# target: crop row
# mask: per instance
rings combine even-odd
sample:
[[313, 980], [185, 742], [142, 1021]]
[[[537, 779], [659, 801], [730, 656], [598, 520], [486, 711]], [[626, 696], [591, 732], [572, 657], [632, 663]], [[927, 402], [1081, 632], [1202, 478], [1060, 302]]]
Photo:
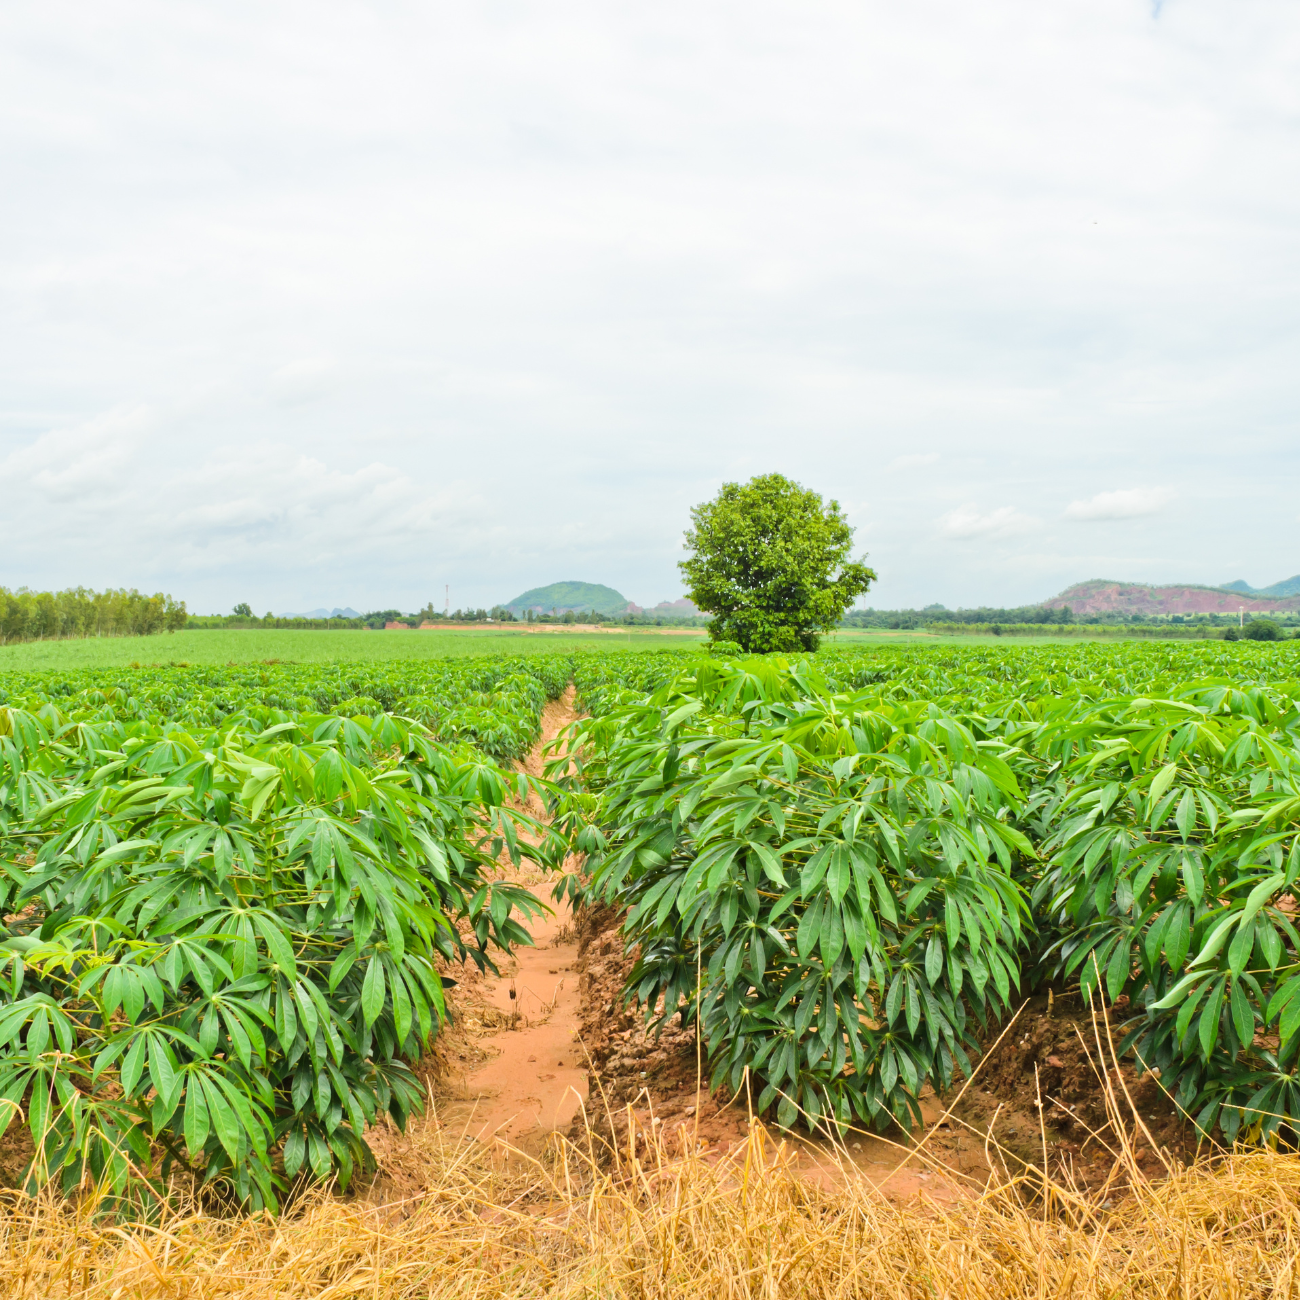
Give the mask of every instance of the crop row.
[[[632, 992], [693, 1016], [697, 962], [704, 972], [703, 1023], [720, 1084], [748, 1068], [779, 1115], [906, 1115], [927, 1078], [942, 1085], [964, 1067], [973, 1017], [997, 1013], [1028, 980], [1079, 979], [1140, 1006], [1131, 1040], [1203, 1124], [1266, 1135], [1297, 1108], [1291, 1082], [1300, 1009], [1289, 901], [1296, 876], [1296, 695], [1288, 647], [1203, 646], [833, 649], [801, 662], [708, 660], [697, 652], [584, 654], [377, 665], [260, 665], [6, 674], [0, 700], [0, 1125], [24, 1116], [39, 1153], [30, 1176], [71, 1186], [90, 1176], [132, 1196], [176, 1162], [242, 1200], [273, 1205], [296, 1177], [347, 1177], [369, 1161], [363, 1132], [385, 1110], [401, 1123], [420, 1100], [409, 1069], [445, 1016], [443, 987], [461, 964], [523, 941], [537, 900], [494, 879], [502, 852], [558, 866], [573, 839], [590, 854], [591, 889], [630, 909], [629, 935], [643, 946]], [[573, 681], [584, 709], [581, 770], [564, 785], [527, 779], [511, 764], [538, 738], [542, 706]], [[561, 813], [551, 828], [517, 811], [531, 791]]]
[[[0, 717], [0, 1132], [23, 1113], [38, 1154], [29, 1178], [72, 1188], [87, 1178], [138, 1197], [144, 1172], [164, 1180], [175, 1162], [242, 1201], [273, 1206], [296, 1177], [349, 1178], [370, 1162], [364, 1130], [386, 1111], [401, 1125], [423, 1098], [410, 1069], [446, 1016], [443, 988], [463, 960], [490, 965], [493, 953], [530, 940], [524, 923], [542, 907], [528, 892], [495, 879], [500, 854], [558, 863], [565, 845], [550, 829], [517, 810], [546, 789], [508, 765], [537, 740], [542, 709], [576, 674], [569, 655], [517, 659], [353, 665], [261, 665], [7, 674]], [[680, 660], [672, 655], [646, 681], [672, 675]]]
[[441, 661], [401, 661], [393, 663], [228, 665], [223, 667], [176, 665], [138, 669], [98, 669], [7, 673], [0, 682], [0, 702], [35, 713], [48, 703], [75, 719], [133, 720], [155, 726], [223, 728], [241, 716], [266, 728], [302, 714], [327, 714], [350, 717], [392, 713], [420, 722], [441, 740], [468, 740], [490, 755], [502, 760], [518, 758], [536, 741], [542, 705], [562, 692], [573, 674], [569, 655], [538, 655]]
[[756, 1104], [781, 1119], [908, 1120], [926, 1083], [942, 1088], [968, 1069], [978, 1023], [1003, 1014], [1020, 991], [1052, 979], [1130, 1004], [1124, 1043], [1203, 1130], [1267, 1140], [1300, 1114], [1300, 941], [1294, 919], [1300, 866], [1300, 717], [1292, 651], [1230, 662], [1199, 647], [1082, 649], [997, 651], [780, 661], [696, 662], [648, 698], [624, 697], [575, 728], [584, 765], [570, 780], [569, 825], [591, 872], [586, 894], [628, 909], [627, 934], [641, 949], [628, 991], [653, 1013], [701, 1019], [718, 1085], [757, 1081]]

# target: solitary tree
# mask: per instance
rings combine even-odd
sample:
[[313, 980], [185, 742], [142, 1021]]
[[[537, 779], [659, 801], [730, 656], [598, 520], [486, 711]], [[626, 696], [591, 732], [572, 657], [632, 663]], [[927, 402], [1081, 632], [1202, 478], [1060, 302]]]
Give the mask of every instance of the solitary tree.
[[246, 602], [241, 602], [235, 606], [233, 611], [235, 615], [249, 618], [253, 617], [250, 605]]
[[691, 509], [693, 527], [684, 534], [690, 557], [679, 563], [695, 606], [715, 616], [708, 627], [713, 642], [734, 642], [750, 653], [816, 650], [820, 634], [833, 628], [857, 596], [867, 591], [877, 574], [862, 562], [850, 559], [853, 532], [834, 500], [824, 503], [821, 496], [775, 473], [754, 478], [748, 484], [726, 483], [715, 499]]

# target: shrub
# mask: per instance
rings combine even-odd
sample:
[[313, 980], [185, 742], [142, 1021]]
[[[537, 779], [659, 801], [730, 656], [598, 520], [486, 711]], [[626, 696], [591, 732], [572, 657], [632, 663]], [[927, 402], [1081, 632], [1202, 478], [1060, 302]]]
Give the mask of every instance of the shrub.
[[629, 908], [624, 930], [642, 949], [627, 990], [652, 1010], [700, 1018], [714, 1067], [713, 1084], [736, 1089], [749, 1071], [759, 1111], [774, 1107], [780, 1123], [919, 1118], [919, 1091], [929, 1079], [942, 1087], [967, 1066], [968, 1015], [1006, 1009], [1028, 906], [1011, 873], [1015, 854], [1033, 850], [1014, 824], [1022, 806], [1018, 780], [997, 746], [981, 745], [969, 729], [950, 721], [926, 720], [924, 707], [847, 712], [809, 672], [780, 665], [700, 665], [647, 703], [629, 704], [578, 729], [587, 754], [585, 779], [601, 792], [598, 820], [578, 841], [591, 856], [590, 895]]
[[[654, 1016], [699, 1020], [718, 1087], [751, 1079], [759, 1108], [773, 1106], [778, 1122], [906, 1119], [927, 1082], [942, 1090], [966, 1065], [971, 1019], [1001, 1012], [1015, 987], [1078, 980], [1085, 995], [1131, 999], [1123, 1044], [1205, 1131], [1269, 1142], [1300, 1119], [1300, 939], [1291, 914], [1300, 885], [1300, 722], [1286, 654], [1266, 647], [1218, 651], [1205, 647], [957, 651], [867, 659], [833, 655], [803, 662], [696, 663], [648, 699], [607, 697], [609, 713], [579, 724], [586, 793], [571, 806], [578, 847], [589, 854], [590, 896], [628, 909], [626, 929], [641, 951], [625, 992]], [[1217, 657], [1233, 675], [1212, 676]], [[1279, 680], [1257, 679], [1271, 664]]]
[[1284, 639], [1281, 627], [1275, 620], [1268, 618], [1255, 618], [1245, 625], [1244, 634], [1247, 639], [1261, 641], [1275, 641]]

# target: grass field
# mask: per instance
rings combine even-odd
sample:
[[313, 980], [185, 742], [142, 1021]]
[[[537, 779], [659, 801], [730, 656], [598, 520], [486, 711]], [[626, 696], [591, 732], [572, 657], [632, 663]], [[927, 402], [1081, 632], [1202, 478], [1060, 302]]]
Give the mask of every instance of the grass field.
[[[653, 650], [702, 642], [706, 633], [683, 629], [610, 633], [528, 632], [507, 627], [474, 627], [463, 631], [381, 632], [230, 629], [185, 631], [157, 636], [30, 642], [0, 647], [0, 671], [17, 670], [110, 667], [137, 665], [250, 663], [274, 660], [299, 663], [465, 657], [496, 653], [520, 654], [582, 649], [614, 649]], [[941, 637], [924, 631], [862, 631], [845, 629], [833, 633], [822, 642], [828, 646], [939, 644], [1023, 646], [1081, 643], [1095, 640], [1116, 641], [1114, 636], [1060, 638], [1051, 636], [1007, 638], [992, 636]]]
[[511, 654], [552, 653], [560, 650], [625, 648], [647, 650], [686, 645], [703, 639], [704, 633], [530, 633], [519, 630], [477, 628], [463, 631], [383, 632], [234, 629], [184, 631], [154, 636], [30, 642], [0, 647], [0, 670], [118, 667], [132, 665], [249, 663], [275, 660], [300, 663], [479, 656], [499, 652]]

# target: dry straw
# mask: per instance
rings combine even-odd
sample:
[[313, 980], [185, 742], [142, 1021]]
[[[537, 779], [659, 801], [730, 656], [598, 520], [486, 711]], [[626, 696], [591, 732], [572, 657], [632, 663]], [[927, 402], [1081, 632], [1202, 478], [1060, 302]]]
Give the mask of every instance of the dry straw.
[[1109, 1179], [1090, 1191], [1049, 1163], [1044, 1132], [1041, 1168], [1016, 1160], [984, 1134], [992, 1174], [984, 1185], [944, 1168], [919, 1145], [899, 1149], [902, 1159], [927, 1164], [956, 1195], [896, 1202], [884, 1196], [833, 1147], [816, 1181], [800, 1174], [794, 1150], [751, 1119], [747, 1140], [720, 1161], [707, 1157], [686, 1125], [670, 1136], [652, 1115], [645, 1123], [632, 1108], [603, 1131], [622, 1131], [616, 1147], [589, 1132], [581, 1144], [558, 1138], [540, 1161], [500, 1144], [477, 1143], [430, 1120], [384, 1153], [390, 1184], [423, 1189], [400, 1200], [385, 1199], [378, 1183], [367, 1198], [342, 1199], [317, 1189], [284, 1215], [222, 1216], [198, 1208], [168, 1211], [156, 1225], [115, 1224], [93, 1194], [74, 1202], [12, 1194], [0, 1209], [0, 1294], [28, 1300], [354, 1300], [413, 1300], [417, 1297], [554, 1297], [558, 1300], [759, 1300], [857, 1298], [1121, 1300], [1128, 1297], [1300, 1300], [1300, 1158], [1276, 1151], [1211, 1152], [1189, 1169], [1165, 1158], [1159, 1180], [1143, 1172], [1138, 1143], [1152, 1143], [1118, 1070], [1099, 1069], [1115, 1044], [1095, 1023], [1096, 1071], [1110, 1112], [1105, 1131], [1093, 1135], [1115, 1158]]
[[34, 1300], [160, 1300], [445, 1297], [737, 1298], [924, 1297], [928, 1298], [1092, 1297], [1300, 1297], [1295, 1277], [1300, 1243], [1300, 1159], [1269, 1150], [1225, 1155], [1149, 1181], [1121, 1136], [1113, 1184], [1090, 1196], [1063, 1178], [1043, 1192], [1042, 1178], [1002, 1174], [987, 1187], [945, 1203], [928, 1198], [893, 1204], [847, 1168], [827, 1186], [799, 1176], [788, 1149], [752, 1123], [748, 1140], [720, 1162], [709, 1162], [680, 1131], [685, 1154], [671, 1154], [658, 1124], [640, 1128], [629, 1112], [633, 1141], [611, 1161], [562, 1141], [544, 1162], [511, 1157], [427, 1124], [406, 1154], [420, 1161], [426, 1192], [398, 1203], [379, 1204], [314, 1193], [286, 1215], [224, 1218], [201, 1212], [175, 1213], [154, 1227], [116, 1226], [96, 1215], [93, 1199], [76, 1206], [12, 1196], [0, 1223], [4, 1294]]

